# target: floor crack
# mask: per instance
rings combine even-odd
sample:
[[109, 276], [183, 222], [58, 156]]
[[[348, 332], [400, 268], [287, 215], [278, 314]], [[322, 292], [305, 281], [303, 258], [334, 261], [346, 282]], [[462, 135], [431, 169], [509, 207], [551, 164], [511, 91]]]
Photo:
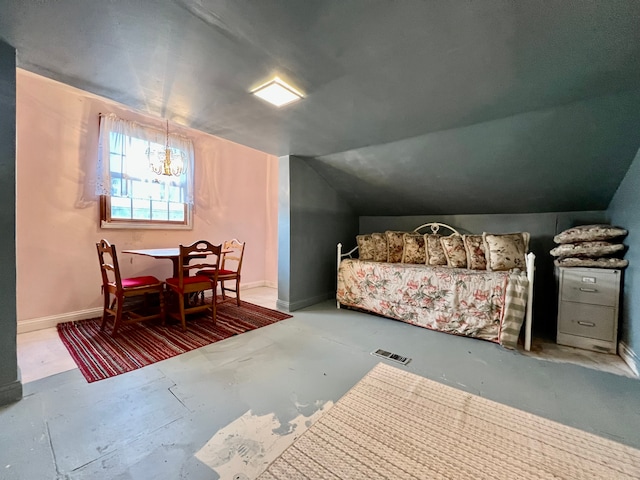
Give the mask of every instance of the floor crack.
[[193, 411], [180, 399], [172, 389], [178, 385], [174, 383], [172, 386], [168, 387], [168, 390], [171, 394], [185, 409], [191, 413], [193, 413]]
[[45, 420], [45, 425], [49, 444], [55, 469], [56, 471], [56, 476], [60, 477], [61, 473], [58, 466], [55, 450], [53, 445], [51, 433], [49, 423]]

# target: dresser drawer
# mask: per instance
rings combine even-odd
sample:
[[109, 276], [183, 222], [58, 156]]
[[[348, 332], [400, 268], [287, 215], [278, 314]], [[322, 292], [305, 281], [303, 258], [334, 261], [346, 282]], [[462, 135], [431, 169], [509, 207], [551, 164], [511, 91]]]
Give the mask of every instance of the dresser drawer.
[[576, 269], [574, 270], [567, 269], [562, 271], [561, 300], [566, 301], [608, 306], [616, 306], [618, 302], [620, 274], [617, 270], [606, 270], [592, 271]]
[[561, 333], [585, 337], [607, 341], [616, 341], [617, 329], [617, 308], [611, 307], [563, 301], [560, 302], [558, 330]]

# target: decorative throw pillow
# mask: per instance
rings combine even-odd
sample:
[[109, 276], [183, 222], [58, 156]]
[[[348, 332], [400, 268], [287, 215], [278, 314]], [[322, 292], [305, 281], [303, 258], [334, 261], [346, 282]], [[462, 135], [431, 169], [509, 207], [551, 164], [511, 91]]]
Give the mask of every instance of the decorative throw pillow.
[[475, 270], [487, 270], [487, 265], [482, 235], [464, 235], [462, 236], [467, 258], [467, 268]]
[[356, 238], [358, 247], [359, 257], [360, 260], [365, 260], [369, 261], [374, 260], [375, 246], [374, 242], [371, 235], [357, 235]]
[[403, 252], [402, 263], [411, 264], [420, 264], [424, 265], [427, 264], [427, 257], [424, 234], [418, 234], [404, 233], [403, 238], [404, 245]]
[[467, 268], [467, 257], [462, 237], [458, 234], [453, 234], [449, 236], [440, 237], [440, 241], [444, 251], [448, 266], [455, 268]]
[[628, 231], [620, 227], [602, 224], [596, 224], [592, 225], [585, 225], [573, 227], [562, 232], [555, 236], [554, 237], [554, 242], [559, 244], [592, 241], [605, 241], [626, 236]]
[[386, 231], [385, 233], [387, 241], [387, 245], [388, 253], [387, 262], [392, 263], [398, 263], [402, 262], [404, 242], [403, 239], [405, 232], [393, 231]]
[[447, 260], [445, 255], [444, 250], [440, 241], [440, 235], [434, 234], [424, 234], [427, 252], [428, 265], [435, 266], [443, 265], [447, 265]]
[[492, 271], [504, 271], [516, 268], [526, 270], [526, 260], [525, 256], [528, 250], [528, 246], [530, 234], [527, 232], [523, 232], [507, 234], [492, 234], [483, 232], [483, 240], [487, 262], [487, 270]]
[[371, 236], [374, 243], [374, 261], [379, 262], [386, 262], [388, 257], [387, 246], [387, 242], [386, 235], [382, 233], [372, 233]]
[[616, 244], [602, 241], [596, 241], [592, 242], [568, 243], [561, 244], [550, 251], [551, 255], [558, 257], [601, 257], [611, 255], [617, 252], [624, 250], [624, 245], [620, 243]]
[[628, 260], [608, 257], [609, 258], [584, 258], [571, 257], [567, 258], [562, 258], [554, 260], [554, 265], [561, 267], [579, 267], [602, 268], [608, 268], [613, 269], [620, 268], [624, 268], [628, 266]]

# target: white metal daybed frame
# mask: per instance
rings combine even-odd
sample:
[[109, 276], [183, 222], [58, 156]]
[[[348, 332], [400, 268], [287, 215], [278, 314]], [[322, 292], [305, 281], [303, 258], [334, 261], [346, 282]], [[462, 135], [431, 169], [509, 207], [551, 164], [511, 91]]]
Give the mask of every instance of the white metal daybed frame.
[[[529, 252], [526, 256], [526, 273], [528, 281], [528, 291], [525, 321], [524, 320], [525, 330], [524, 349], [530, 352], [532, 335], [532, 324], [533, 292], [535, 265], [535, 253]], [[456, 229], [446, 224], [436, 222], [430, 222], [422, 225], [412, 230], [418, 233], [423, 228], [429, 227], [433, 234], [437, 234], [442, 226], [454, 234], [460, 234]], [[347, 253], [342, 253], [342, 243], [337, 243], [337, 268], [339, 269], [342, 259], [347, 257], [352, 258], [352, 254], [358, 250], [358, 245]], [[341, 307], [339, 301], [337, 301], [337, 309]]]

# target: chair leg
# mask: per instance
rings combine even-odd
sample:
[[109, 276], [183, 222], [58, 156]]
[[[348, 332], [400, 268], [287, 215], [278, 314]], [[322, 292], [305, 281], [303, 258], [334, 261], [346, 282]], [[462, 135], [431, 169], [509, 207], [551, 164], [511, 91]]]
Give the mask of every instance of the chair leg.
[[112, 333], [112, 337], [115, 337], [122, 318], [124, 298], [122, 297], [118, 297], [117, 300], [117, 304], [115, 312], [114, 324]]
[[217, 288], [217, 284], [213, 290], [212, 301], [212, 319], [214, 327], [216, 325], [217, 315], [217, 296], [216, 292]]
[[159, 301], [160, 315], [162, 327], [166, 325], [166, 313], [165, 298], [165, 294], [164, 290], [160, 292], [159, 293]]
[[178, 298], [180, 317], [181, 321], [182, 329], [183, 332], [187, 330], [186, 324], [185, 305], [185, 295], [183, 294], [178, 293]]
[[110, 295], [108, 292], [104, 292], [103, 312], [102, 319], [100, 327], [100, 330], [103, 331], [106, 325], [108, 315], [109, 305], [109, 299]]
[[[226, 300], [225, 286], [224, 281], [220, 281], [221, 291], [222, 299], [225, 300]], [[216, 289], [217, 291], [217, 288]]]
[[236, 280], [236, 300], [237, 306], [241, 306], [240, 293], [240, 277], [238, 276]]

